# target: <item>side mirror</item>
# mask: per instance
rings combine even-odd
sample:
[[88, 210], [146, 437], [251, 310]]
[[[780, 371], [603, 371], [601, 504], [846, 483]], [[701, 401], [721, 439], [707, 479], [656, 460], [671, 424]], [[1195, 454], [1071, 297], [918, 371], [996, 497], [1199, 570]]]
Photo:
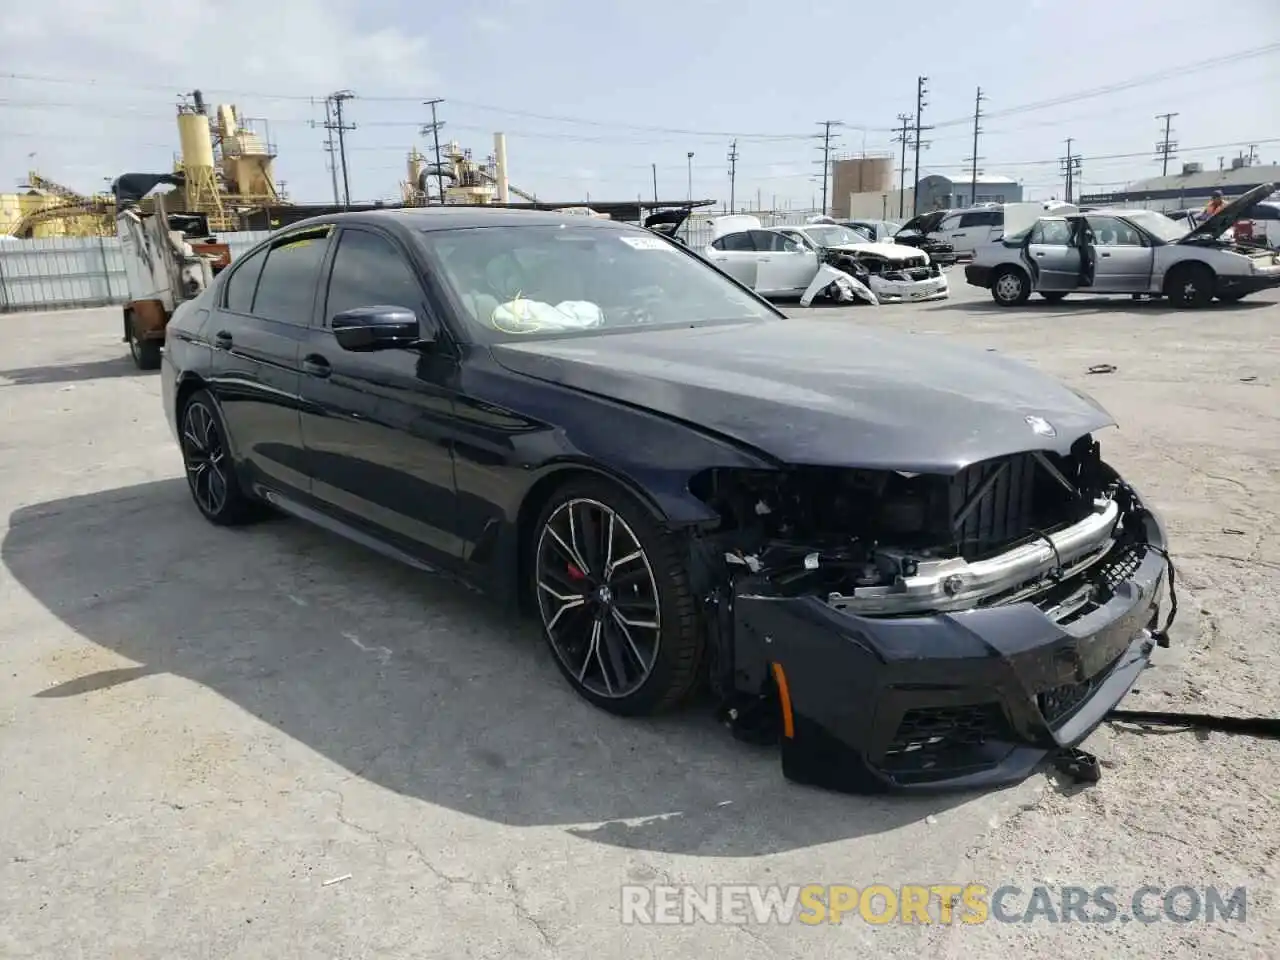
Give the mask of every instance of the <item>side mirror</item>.
[[348, 310], [335, 315], [331, 320], [330, 325], [338, 344], [345, 350], [359, 352], [420, 346], [433, 339], [430, 335], [423, 336], [416, 313], [404, 307], [389, 305], [376, 305]]

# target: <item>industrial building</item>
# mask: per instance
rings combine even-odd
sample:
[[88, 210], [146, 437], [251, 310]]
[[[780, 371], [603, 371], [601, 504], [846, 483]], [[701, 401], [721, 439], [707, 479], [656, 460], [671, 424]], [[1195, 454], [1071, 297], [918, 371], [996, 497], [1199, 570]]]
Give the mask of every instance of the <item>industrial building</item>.
[[1230, 166], [1206, 171], [1200, 163], [1185, 163], [1179, 173], [1138, 181], [1117, 192], [1085, 195], [1078, 198], [1078, 203], [1094, 206], [1140, 207], [1164, 212], [1205, 205], [1215, 191], [1221, 191], [1226, 199], [1241, 195], [1262, 184], [1280, 182], [1280, 164], [1252, 164], [1247, 156], [1232, 159]]
[[1021, 185], [1016, 180], [1006, 177], [979, 173], [975, 180], [969, 173], [952, 177], [935, 174], [922, 177], [916, 187], [919, 197], [918, 211], [922, 213], [937, 209], [954, 209], [988, 203], [997, 204], [1020, 202], [1023, 198]]
[[[888, 155], [862, 155], [857, 157], [835, 159], [832, 164], [832, 190], [831, 215], [838, 219], [858, 217], [882, 217], [880, 197], [894, 190], [894, 175], [893, 158]], [[874, 211], [859, 209], [869, 202], [868, 198], [874, 199]]]

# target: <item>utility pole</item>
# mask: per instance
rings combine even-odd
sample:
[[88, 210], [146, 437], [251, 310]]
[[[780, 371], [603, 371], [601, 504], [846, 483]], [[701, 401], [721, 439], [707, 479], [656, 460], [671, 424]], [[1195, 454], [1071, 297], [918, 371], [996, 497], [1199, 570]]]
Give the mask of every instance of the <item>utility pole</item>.
[[1081, 167], [1081, 157], [1072, 153], [1073, 138], [1069, 138], [1065, 141], [1067, 146], [1066, 156], [1060, 159], [1061, 168], [1065, 175], [1065, 188], [1064, 199], [1066, 203], [1071, 203], [1073, 199], [1073, 186], [1076, 176]]
[[981, 87], [978, 87], [975, 99], [975, 104], [973, 134], [973, 149], [971, 175], [971, 186], [970, 205], [976, 205], [976, 190], [978, 171], [978, 162], [980, 158], [978, 154], [978, 142], [981, 129], [980, 124], [982, 103], [986, 98], [983, 93]]
[[901, 126], [900, 132], [893, 138], [894, 142], [901, 143], [901, 154], [899, 200], [899, 208], [898, 215], [901, 220], [905, 214], [905, 186], [906, 154], [908, 143], [910, 142], [909, 127], [913, 120], [910, 115], [899, 114], [897, 119]]
[[844, 122], [837, 120], [827, 120], [818, 122], [824, 129], [823, 136], [823, 145], [819, 148], [822, 152], [822, 205], [821, 214], [826, 216], [828, 208], [828, 173], [830, 166], [831, 143], [832, 137], [831, 131], [832, 127], [842, 126]]
[[326, 126], [331, 132], [336, 131], [338, 138], [338, 149], [342, 172], [343, 194], [343, 207], [350, 208], [349, 174], [345, 150], [345, 132], [356, 129], [355, 124], [345, 124], [343, 117], [343, 104], [347, 101], [355, 98], [355, 94], [349, 90], [342, 90], [329, 95], [328, 101], [332, 103], [333, 111], [331, 119], [327, 121]]
[[913, 216], [918, 215], [919, 205], [918, 185], [919, 181], [919, 157], [922, 144], [921, 133], [926, 130], [932, 129], [932, 127], [922, 125], [922, 114], [927, 102], [924, 98], [927, 91], [926, 83], [928, 78], [924, 76], [919, 76], [917, 84], [917, 97], [913, 143], [914, 149], [913, 206]]
[[730, 187], [729, 212], [732, 213], [736, 212], [735, 202], [736, 198], [735, 190], [736, 184], [736, 163], [739, 157], [735, 139], [731, 145], [727, 159], [730, 165], [729, 173]]
[[328, 167], [331, 174], [333, 195], [333, 200], [336, 207], [340, 203], [340, 199], [337, 176], [337, 160], [335, 154], [336, 146], [333, 136], [333, 127], [331, 107], [332, 99], [327, 96], [324, 101], [325, 117], [323, 124], [317, 124], [315, 120], [310, 121], [311, 127], [321, 126], [329, 133], [324, 145], [328, 155]]
[[434, 143], [434, 151], [439, 203], [443, 205], [445, 201], [439, 137], [439, 130], [445, 124], [437, 119], [437, 106], [445, 101], [439, 97], [423, 102], [424, 106], [430, 106], [432, 119], [430, 124], [424, 125], [421, 129], [420, 135], [425, 136], [428, 132], [432, 135]]
[[1177, 143], [1171, 140], [1171, 119], [1179, 114], [1175, 113], [1166, 113], [1157, 115], [1156, 119], [1164, 121], [1164, 138], [1156, 144], [1155, 150], [1157, 157], [1162, 158], [1162, 176], [1167, 176], [1169, 161], [1176, 151]]
[[656, 162], [651, 164], [653, 185], [653, 195], [654, 203], [658, 204], [658, 190], [657, 183]]
[[1257, 144], [1250, 144], [1246, 162], [1246, 166], [1253, 166], [1257, 160]]
[[687, 154], [688, 188], [688, 201], [690, 205], [692, 202], [692, 161], [695, 155], [691, 150]]

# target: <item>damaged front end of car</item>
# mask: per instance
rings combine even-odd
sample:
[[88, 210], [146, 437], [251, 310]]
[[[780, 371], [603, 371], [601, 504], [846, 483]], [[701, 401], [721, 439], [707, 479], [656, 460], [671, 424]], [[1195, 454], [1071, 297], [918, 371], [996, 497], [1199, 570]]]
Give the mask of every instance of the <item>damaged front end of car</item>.
[[949, 294], [948, 280], [938, 265], [925, 253], [912, 250], [910, 255], [893, 258], [869, 250], [843, 249], [825, 250], [823, 258], [827, 264], [854, 277], [869, 288], [880, 303], [915, 301], [946, 298]]
[[1159, 624], [1167, 573], [1164, 533], [1157, 517], [1101, 457], [1098, 443], [1085, 435], [1064, 454], [1036, 450], [974, 463], [951, 475], [809, 467], [753, 471], [714, 469], [695, 476], [690, 488], [721, 520], [692, 541], [710, 637], [712, 686], [736, 735], [780, 743], [784, 774], [795, 781], [851, 792], [991, 786], [1021, 780], [1053, 751], [1076, 746], [1131, 688], [1163, 634]]

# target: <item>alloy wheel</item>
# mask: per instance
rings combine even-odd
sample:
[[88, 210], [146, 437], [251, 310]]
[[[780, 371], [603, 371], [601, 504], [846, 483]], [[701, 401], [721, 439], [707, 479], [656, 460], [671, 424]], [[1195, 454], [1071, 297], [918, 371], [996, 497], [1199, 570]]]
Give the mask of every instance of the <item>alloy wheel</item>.
[[189, 485], [198, 505], [207, 515], [216, 516], [226, 506], [229, 488], [226, 470], [227, 464], [225, 447], [214, 415], [202, 402], [189, 403], [184, 413], [181, 442]]
[[539, 536], [536, 554], [537, 598], [542, 621], [553, 651], [580, 686], [593, 694], [608, 699], [621, 699], [637, 691], [651, 675], [658, 655], [661, 630], [661, 610], [656, 580], [649, 560], [634, 531], [615, 510], [593, 499], [575, 498], [560, 504], [548, 517]]

